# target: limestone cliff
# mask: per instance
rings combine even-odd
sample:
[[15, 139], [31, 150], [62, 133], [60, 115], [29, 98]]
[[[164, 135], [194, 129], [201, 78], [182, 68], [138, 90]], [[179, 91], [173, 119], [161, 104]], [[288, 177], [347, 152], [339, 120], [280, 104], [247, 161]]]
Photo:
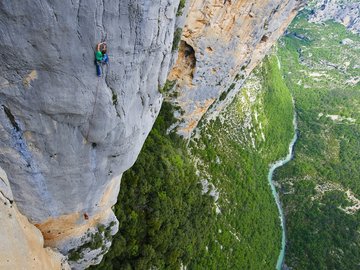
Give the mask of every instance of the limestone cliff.
[[[122, 173], [132, 166], [154, 122], [162, 103], [162, 96], [159, 91], [167, 78], [171, 64], [176, 63], [168, 78], [177, 82], [176, 91], [179, 97], [171, 99], [173, 103], [180, 106], [183, 111], [179, 132], [188, 137], [208, 108], [213, 104], [209, 114], [216, 112], [227, 104], [250, 72], [262, 58], [293, 18], [303, 1], [291, 0], [244, 1], [192, 0], [179, 10], [179, 0], [120, 0], [14, 1], [6, 0], [0, 2], [0, 55], [2, 62], [0, 69], [0, 166], [6, 171], [14, 199], [20, 212], [42, 232], [46, 246], [56, 248], [69, 259], [70, 266], [74, 269], [83, 269], [89, 265], [98, 263], [111, 244], [110, 238], [118, 229], [117, 221], [111, 209], [116, 202]], [[95, 43], [106, 39], [111, 63], [104, 67], [102, 77], [96, 78], [94, 59]], [[179, 38], [181, 27], [183, 31], [176, 61], [176, 45], [172, 43]], [[19, 224], [26, 223], [26, 219], [18, 214]]]
[[301, 0], [285, 0], [261, 1], [193, 0], [190, 5], [181, 40], [177, 62], [169, 76], [169, 81], [176, 81], [176, 85], [172, 91], [171, 96], [177, 96], [171, 99], [172, 103], [180, 107], [178, 116], [179, 120], [178, 133], [188, 138], [201, 119], [207, 111], [206, 117], [214, 116], [231, 101], [248, 75], [252, 70], [266, 54], [270, 48], [283, 33], [305, 1]]
[[33, 225], [28, 222], [27, 218], [20, 213], [19, 212], [14, 201], [7, 177], [4, 171], [0, 167], [0, 218], [1, 222], [0, 239], [0, 269], [36, 269], [40, 270], [57, 269], [65, 270], [70, 269], [64, 256], [48, 247], [47, 249], [43, 247], [44, 241], [41, 232]]
[[356, 0], [322, 0], [320, 1], [314, 1], [313, 6], [312, 13], [310, 17], [310, 22], [323, 22], [327, 20], [334, 20], [344, 25], [346, 28], [355, 33], [360, 34], [360, 2]]
[[[96, 235], [98, 226], [111, 227], [111, 235], [117, 232], [117, 221], [110, 207], [115, 204], [120, 185], [121, 174], [133, 164], [160, 109], [162, 97], [157, 88], [166, 80], [172, 52], [172, 44], [179, 1], [116, 0], [104, 1], [93, 0], [89, 1], [76, 0], [60, 1], [43, 0], [35, 1], [0, 1], [0, 54], [2, 61], [0, 68], [0, 166], [7, 172], [15, 202], [22, 213], [44, 233], [46, 245], [56, 247], [64, 254], [76, 254], [76, 249], [90, 241], [89, 233]], [[107, 40], [110, 64], [104, 68], [102, 77], [96, 78], [94, 59], [95, 44], [102, 40]], [[92, 253], [86, 249], [79, 264], [72, 263], [73, 267], [83, 268], [89, 264], [98, 262], [110, 244], [104, 237], [102, 247]]]

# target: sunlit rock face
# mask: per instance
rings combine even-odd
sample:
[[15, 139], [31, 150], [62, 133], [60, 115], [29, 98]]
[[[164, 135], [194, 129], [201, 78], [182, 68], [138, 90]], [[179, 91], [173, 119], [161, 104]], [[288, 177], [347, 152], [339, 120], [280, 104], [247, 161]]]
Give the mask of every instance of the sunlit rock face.
[[213, 0], [209, 1], [193, 0], [190, 5], [181, 40], [177, 62], [169, 75], [168, 80], [177, 82], [171, 100], [180, 109], [178, 115], [179, 120], [178, 133], [188, 138], [206, 112], [206, 117], [211, 117], [215, 115], [230, 102], [247, 76], [266, 54], [270, 48], [281, 35], [303, 5], [305, 1], [292, 0], [252, 1], [235, 1]]
[[[115, 204], [120, 185], [121, 174], [134, 163], [160, 109], [162, 97], [158, 90], [166, 79], [171, 59], [173, 37], [179, 1], [148, 0], [72, 1], [52, 1], [48, 0], [30, 1], [0, 1], [0, 53], [2, 61], [0, 68], [0, 165], [8, 175], [15, 201], [21, 213], [40, 228], [45, 237], [45, 244], [57, 247], [65, 254], [88, 239], [83, 237], [88, 229], [96, 229], [99, 223], [111, 228], [112, 235], [117, 231], [117, 221], [110, 208]], [[94, 52], [96, 44], [105, 39], [108, 45], [109, 65], [104, 67], [102, 77], [97, 78], [94, 62]], [[75, 267], [84, 268], [93, 259], [98, 263], [100, 254]]]
[[44, 241], [43, 236], [39, 230], [26, 219], [18, 210], [12, 194], [8, 180], [5, 172], [0, 167], [0, 218], [1, 222], [0, 231], [0, 269], [30, 269], [47, 270], [51, 269], [58, 270], [70, 270], [70, 268], [65, 257], [56, 250], [54, 250], [48, 247], [44, 249]]
[[360, 34], [360, 2], [356, 0], [322, 0], [320, 1], [315, 1], [309, 21], [312, 22], [324, 22], [328, 20], [334, 20], [344, 25], [346, 28], [355, 33]]

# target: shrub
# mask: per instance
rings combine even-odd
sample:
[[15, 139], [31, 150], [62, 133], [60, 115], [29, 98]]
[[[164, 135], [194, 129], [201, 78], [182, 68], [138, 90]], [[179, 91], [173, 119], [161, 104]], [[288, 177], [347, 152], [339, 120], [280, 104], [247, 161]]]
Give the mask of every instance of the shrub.
[[180, 0], [176, 16], [182, 16], [184, 7], [185, 7], [186, 1], [187, 0]]
[[175, 31], [174, 36], [172, 48], [172, 51], [174, 51], [178, 50], [180, 41], [181, 40], [182, 32], [182, 28], [177, 28]]

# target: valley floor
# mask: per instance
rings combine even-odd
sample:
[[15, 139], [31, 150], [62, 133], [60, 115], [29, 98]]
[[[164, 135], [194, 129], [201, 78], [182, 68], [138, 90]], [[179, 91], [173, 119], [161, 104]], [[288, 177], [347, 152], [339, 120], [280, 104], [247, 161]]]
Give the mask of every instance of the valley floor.
[[293, 107], [290, 93], [283, 81], [280, 74], [276, 57], [272, 56], [267, 58], [260, 67], [255, 70], [242, 88], [232, 104], [222, 112], [216, 120], [202, 127], [198, 137], [193, 140], [191, 145], [192, 153], [200, 178], [209, 183], [209, 191], [213, 190], [218, 198], [216, 203], [218, 212], [216, 219], [215, 227], [210, 234], [210, 241], [208, 251], [203, 257], [197, 258], [190, 269], [274, 269], [281, 249], [281, 233], [279, 213], [267, 179], [270, 165], [287, 155], [289, 144], [293, 136]]
[[288, 34], [280, 42], [278, 53], [281, 70], [287, 85], [294, 97], [298, 116], [299, 136], [295, 151], [295, 159], [277, 172], [276, 179], [281, 187], [281, 199], [285, 208], [287, 233], [286, 264], [293, 269], [359, 269], [360, 245], [360, 129], [359, 121], [360, 111], [360, 72], [360, 37], [345, 30], [342, 25], [331, 22], [320, 24], [308, 23], [306, 11], [298, 16], [288, 30]]

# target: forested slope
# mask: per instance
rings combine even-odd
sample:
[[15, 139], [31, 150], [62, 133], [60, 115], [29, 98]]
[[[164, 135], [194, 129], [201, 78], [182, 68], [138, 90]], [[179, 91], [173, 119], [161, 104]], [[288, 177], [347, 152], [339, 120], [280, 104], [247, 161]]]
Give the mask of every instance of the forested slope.
[[115, 212], [120, 223], [119, 234], [114, 237], [113, 246], [101, 264], [91, 269], [148, 269], [153, 266], [162, 269], [177, 269], [184, 264], [190, 269], [274, 269], [280, 249], [281, 234], [278, 213], [267, 179], [269, 164], [287, 153], [288, 145], [293, 133], [292, 119], [293, 111], [291, 96], [282, 80], [275, 57], [270, 57], [252, 76], [230, 107], [223, 112], [218, 119], [208, 124], [204, 123], [198, 136], [189, 143], [190, 153], [187, 144], [173, 133], [167, 134], [166, 129], [172, 124], [171, 107], [165, 103], [135, 166], [124, 174], [119, 199]]
[[279, 56], [286, 83], [293, 94], [298, 118], [299, 138], [295, 151], [295, 159], [279, 170], [276, 179], [281, 184], [282, 198], [286, 213], [288, 241], [286, 263], [293, 269], [359, 269], [360, 246], [359, 224], [360, 220], [360, 142], [359, 108], [360, 100], [359, 68], [360, 58], [360, 37], [346, 30], [344, 26], [330, 21], [323, 24], [315, 24], [307, 22], [307, 11], [298, 16], [289, 29], [287, 35], [280, 41]]

